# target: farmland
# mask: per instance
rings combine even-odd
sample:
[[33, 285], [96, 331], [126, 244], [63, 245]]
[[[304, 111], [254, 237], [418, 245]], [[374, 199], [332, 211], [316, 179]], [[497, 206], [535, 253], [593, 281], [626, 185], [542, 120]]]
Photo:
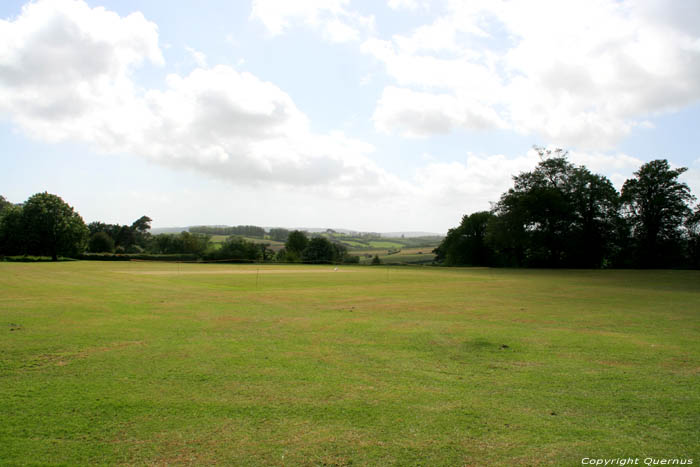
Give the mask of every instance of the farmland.
[[85, 464], [414, 465], [580, 465], [581, 458], [641, 457], [698, 459], [700, 423], [700, 273], [696, 271], [570, 271], [396, 267], [344, 267], [291, 265], [219, 265], [134, 262], [66, 262], [58, 263], [0, 263], [0, 464]]

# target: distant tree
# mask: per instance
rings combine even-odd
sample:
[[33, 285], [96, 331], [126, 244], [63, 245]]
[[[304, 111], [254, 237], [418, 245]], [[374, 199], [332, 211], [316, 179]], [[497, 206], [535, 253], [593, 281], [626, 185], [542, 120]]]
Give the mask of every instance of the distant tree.
[[88, 243], [88, 249], [90, 252], [97, 253], [107, 252], [109, 253], [114, 252], [115, 246], [113, 239], [105, 232], [98, 232], [90, 236]]
[[186, 232], [182, 232], [178, 234], [163, 234], [155, 235], [152, 242], [155, 253], [166, 254], [177, 254], [179, 253], [194, 254], [202, 257], [208, 248], [210, 243], [210, 237], [209, 235]]
[[276, 241], [282, 242], [286, 242], [290, 232], [289, 230], [282, 228], [272, 228], [269, 232], [269, 236], [271, 240]]
[[143, 216], [138, 219], [132, 223], [131, 228], [135, 231], [140, 233], [144, 233], [150, 231], [152, 219], [147, 216]]
[[305, 262], [316, 263], [327, 263], [336, 261], [337, 254], [337, 250], [331, 242], [324, 237], [314, 237], [309, 241], [307, 246], [302, 253], [302, 257]]
[[285, 248], [281, 248], [275, 256], [275, 261], [283, 263], [296, 263], [301, 262], [302, 258], [300, 253], [296, 251], [288, 250]]
[[679, 248], [683, 234], [683, 226], [692, 213], [690, 204], [694, 199], [688, 186], [677, 179], [687, 168], [671, 169], [667, 160], [655, 160], [645, 164], [634, 174], [634, 178], [628, 180], [624, 183], [621, 194], [626, 217], [629, 222], [636, 252], [637, 265], [644, 267], [660, 267], [672, 265], [681, 253]]
[[298, 230], [294, 230], [289, 234], [286, 242], [285, 243], [285, 249], [287, 252], [287, 256], [289, 259], [289, 254], [301, 255], [308, 245], [309, 244], [309, 240], [306, 233]]
[[219, 259], [221, 259], [244, 262], [257, 261], [264, 259], [264, 251], [259, 244], [254, 243], [237, 236], [229, 236], [222, 244], [220, 249], [213, 256]]
[[114, 237], [115, 245], [124, 249], [127, 250], [136, 243], [136, 237], [135, 233], [131, 227], [127, 225], [121, 225], [115, 231]]
[[381, 261], [379, 257], [375, 253], [375, 255], [371, 261], [371, 264], [374, 265], [380, 265], [381, 263]]
[[52, 260], [56, 262], [58, 255], [69, 256], [75, 256], [83, 251], [88, 234], [88, 230], [81, 216], [58, 196], [44, 192], [36, 194], [29, 198], [22, 208], [22, 221], [27, 243], [27, 253], [32, 254], [51, 256]]

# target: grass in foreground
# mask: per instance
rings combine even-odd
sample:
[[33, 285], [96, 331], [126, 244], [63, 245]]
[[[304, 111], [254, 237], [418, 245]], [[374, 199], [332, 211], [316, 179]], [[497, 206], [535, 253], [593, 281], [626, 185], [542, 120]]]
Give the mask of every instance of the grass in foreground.
[[580, 465], [581, 457], [697, 458], [700, 427], [700, 273], [688, 271], [553, 271], [359, 267], [261, 266], [75, 262], [55, 264], [0, 264], [0, 464], [152, 464], [337, 465], [358, 464], [441, 465]]

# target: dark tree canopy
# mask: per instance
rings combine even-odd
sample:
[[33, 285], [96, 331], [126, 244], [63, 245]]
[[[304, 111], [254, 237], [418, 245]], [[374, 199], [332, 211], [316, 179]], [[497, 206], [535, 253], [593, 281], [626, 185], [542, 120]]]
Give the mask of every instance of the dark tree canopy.
[[25, 237], [23, 223], [22, 209], [21, 206], [10, 205], [0, 212], [0, 255], [20, 255], [26, 253]]
[[304, 262], [315, 263], [337, 263], [344, 262], [347, 258], [347, 249], [342, 245], [329, 241], [326, 237], [317, 236], [319, 237], [314, 237], [309, 241], [307, 246], [302, 253], [302, 258]]
[[693, 208], [692, 203], [695, 199], [687, 185], [678, 180], [686, 168], [672, 169], [666, 160], [657, 160], [644, 164], [623, 186], [621, 196], [606, 177], [590, 172], [586, 167], [574, 165], [568, 161], [566, 151], [537, 148], [541, 160], [535, 169], [513, 177], [513, 187], [503, 194], [490, 212], [482, 212], [464, 216], [460, 225], [450, 230], [435, 252], [437, 261], [447, 265], [491, 265], [537, 267], [700, 267], [700, 206]]
[[505, 193], [495, 207], [494, 213], [499, 218], [493, 221], [490, 237], [494, 246], [506, 263], [525, 266], [568, 267], [600, 267], [608, 254], [606, 249], [607, 241], [614, 235], [617, 222], [618, 195], [608, 178], [592, 173], [584, 167], [576, 167], [568, 161], [566, 152], [559, 150], [553, 152], [538, 148], [542, 159], [534, 171], [522, 173], [514, 178], [514, 186]]
[[88, 243], [88, 251], [95, 253], [103, 253], [105, 252], [109, 253], [114, 252], [115, 246], [113, 239], [105, 232], [97, 232], [90, 236]]
[[331, 242], [327, 239], [323, 237], [314, 237], [309, 241], [307, 246], [302, 253], [302, 257], [305, 262], [317, 263], [334, 261], [335, 251]]
[[214, 256], [217, 258], [235, 261], [257, 261], [263, 259], [264, 245], [256, 244], [237, 236], [229, 236], [224, 242], [221, 247]]
[[83, 251], [88, 234], [88, 230], [81, 216], [76, 212], [58, 196], [44, 192], [36, 194], [29, 198], [23, 207], [22, 212], [23, 230], [25, 234], [27, 253], [32, 254], [50, 256], [55, 261], [59, 255], [66, 256], [75, 256]]
[[299, 255], [305, 250], [309, 243], [309, 240], [305, 232], [297, 230], [295, 230], [289, 233], [286, 243], [285, 241], [285, 249], [287, 253], [291, 253]]
[[677, 247], [681, 238], [683, 226], [692, 213], [689, 203], [695, 200], [686, 184], [679, 181], [678, 177], [688, 169], [684, 168], [671, 169], [667, 160], [655, 160], [645, 164], [635, 173], [635, 177], [626, 181], [622, 189], [622, 199], [624, 203], [625, 212], [631, 228], [632, 238], [638, 251], [638, 256], [641, 260], [640, 266], [649, 267], [658, 267], [667, 265], [669, 260], [681, 253]]
[[435, 251], [437, 261], [443, 261], [447, 265], [487, 266], [492, 264], [492, 249], [486, 242], [487, 227], [494, 215], [487, 211], [483, 211], [463, 216], [460, 226], [449, 230], [446, 237]]

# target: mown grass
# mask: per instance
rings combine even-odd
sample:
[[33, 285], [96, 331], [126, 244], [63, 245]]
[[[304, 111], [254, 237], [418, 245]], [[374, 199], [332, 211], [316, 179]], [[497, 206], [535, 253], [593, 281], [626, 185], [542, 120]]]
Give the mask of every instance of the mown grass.
[[0, 263], [0, 464], [145, 464], [334, 465], [579, 465], [582, 457], [698, 458], [700, 421], [700, 273], [691, 271], [556, 271], [364, 267], [216, 265], [72, 262], [55, 264]]

